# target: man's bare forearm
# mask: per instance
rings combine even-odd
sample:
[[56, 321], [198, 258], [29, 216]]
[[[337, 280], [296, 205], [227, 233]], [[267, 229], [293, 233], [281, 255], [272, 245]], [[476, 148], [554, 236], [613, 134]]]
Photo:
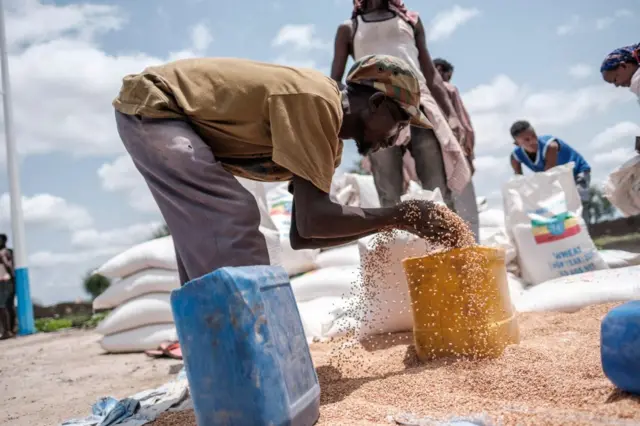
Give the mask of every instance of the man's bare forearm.
[[359, 238], [365, 234], [370, 234], [393, 226], [398, 220], [398, 209], [394, 207], [388, 208], [378, 208], [364, 209], [356, 207], [343, 206], [335, 203], [331, 203], [323, 206], [318, 204], [308, 209], [314, 213], [296, 213], [299, 234], [304, 238], [313, 239], [330, 239], [354, 237]]
[[310, 183], [300, 178], [294, 178], [293, 190], [294, 194], [294, 204], [292, 214], [299, 235], [305, 239], [330, 239], [352, 237], [359, 238], [364, 234], [377, 232], [382, 229], [391, 227], [398, 222], [400, 215], [400, 207], [376, 208], [365, 209], [356, 207], [344, 206], [333, 202], [328, 195], [319, 190]]
[[291, 245], [294, 250], [311, 249], [326, 249], [352, 243], [360, 239], [374, 234], [376, 232], [367, 232], [359, 235], [335, 238], [312, 238], [306, 239], [301, 237], [297, 231], [297, 228], [292, 224], [290, 235], [290, 241]]
[[307, 249], [324, 249], [348, 244], [375, 233], [376, 231], [365, 232], [361, 234], [342, 237], [328, 238], [303, 238], [298, 231], [298, 227], [296, 219], [295, 206], [292, 207], [292, 221], [290, 231], [290, 241], [292, 248], [296, 250]]

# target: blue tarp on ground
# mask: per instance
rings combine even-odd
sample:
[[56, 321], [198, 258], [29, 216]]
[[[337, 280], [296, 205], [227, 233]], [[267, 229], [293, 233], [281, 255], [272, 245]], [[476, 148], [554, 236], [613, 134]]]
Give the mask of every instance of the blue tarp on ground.
[[142, 426], [154, 421], [160, 414], [175, 408], [183, 409], [189, 407], [189, 400], [188, 383], [184, 367], [176, 378], [168, 383], [156, 389], [141, 392], [129, 398], [118, 400], [112, 397], [103, 397], [92, 406], [92, 414], [84, 419], [75, 419], [64, 422], [61, 426], [110, 426], [114, 425], [125, 426]]

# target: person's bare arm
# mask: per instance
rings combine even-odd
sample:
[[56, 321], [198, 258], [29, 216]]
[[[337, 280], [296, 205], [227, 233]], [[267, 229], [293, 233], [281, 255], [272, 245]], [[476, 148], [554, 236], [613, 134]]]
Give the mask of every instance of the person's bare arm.
[[513, 170], [516, 175], [521, 175], [523, 174], [522, 167], [521, 163], [515, 159], [513, 155], [512, 154], [510, 158], [511, 160], [511, 165]]
[[339, 26], [336, 35], [334, 45], [334, 56], [331, 69], [331, 78], [335, 80], [336, 82], [341, 83], [343, 78], [346, 66], [351, 49], [352, 31], [352, 22], [350, 21], [344, 23]]
[[394, 226], [399, 223], [400, 207], [365, 209], [340, 205], [332, 201], [328, 195], [309, 182], [299, 177], [293, 177], [293, 193], [294, 197], [290, 235], [291, 244], [293, 249], [316, 248], [326, 248], [345, 244]]
[[549, 144], [546, 151], [545, 160], [545, 165], [544, 170], [546, 171], [556, 166], [557, 166], [557, 161], [558, 157], [559, 147], [558, 143], [554, 141]]
[[433, 62], [427, 47], [426, 40], [426, 33], [421, 20], [418, 20], [415, 29], [415, 35], [416, 43], [419, 53], [419, 60], [420, 66], [428, 86], [436, 101], [447, 118], [457, 117], [457, 116], [444, 86], [443, 81]]
[[298, 231], [297, 222], [295, 218], [295, 204], [292, 208], [292, 220], [289, 237], [291, 246], [294, 250], [311, 249], [326, 249], [351, 243], [361, 238], [374, 234], [377, 231], [370, 232], [366, 232], [356, 236], [329, 238], [303, 238]]
[[0, 251], [0, 263], [2, 263], [9, 274], [12, 278], [13, 278], [15, 274], [14, 270], [13, 259], [12, 253], [7, 249], [8, 250], [4, 250]]

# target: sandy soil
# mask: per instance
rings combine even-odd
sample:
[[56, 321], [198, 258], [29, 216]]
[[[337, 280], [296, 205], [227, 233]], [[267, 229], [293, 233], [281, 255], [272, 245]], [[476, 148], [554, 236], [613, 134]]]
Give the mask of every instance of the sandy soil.
[[36, 335], [0, 341], [0, 418], [0, 425], [23, 426], [35, 426], [39, 425], [54, 426], [72, 418], [81, 418], [90, 414], [91, 405], [103, 396], [126, 397], [143, 390], [156, 387], [170, 380], [169, 367], [180, 362], [173, 360], [152, 360], [143, 354], [105, 355], [98, 344], [99, 336], [90, 332], [67, 331], [58, 333]]
[[[599, 354], [599, 320], [614, 304], [586, 308], [576, 314], [526, 314], [519, 317], [522, 339], [520, 346], [509, 347], [502, 358], [475, 362], [418, 364], [412, 351], [410, 334], [379, 338], [367, 345], [338, 351], [336, 344], [312, 344], [312, 352], [322, 387], [320, 425], [388, 425], [387, 416], [407, 412], [443, 419], [454, 413], [460, 415], [487, 413], [495, 424], [565, 425], [576, 424], [640, 424], [640, 399], [617, 392], [602, 373]], [[126, 397], [140, 391], [158, 386], [170, 380], [169, 367], [180, 363], [173, 360], [152, 360], [141, 354], [121, 355], [103, 355], [94, 333], [71, 331], [62, 333], [38, 335], [0, 342], [0, 425], [56, 425], [67, 419], [87, 416], [92, 403], [102, 396]], [[155, 422], [155, 426], [178, 425], [195, 426], [192, 411], [167, 416]], [[343, 360], [343, 365], [336, 365], [337, 356]]]
[[[500, 359], [451, 363], [440, 361], [424, 364], [417, 363], [409, 334], [378, 338], [374, 342], [345, 351], [334, 343], [311, 345], [321, 386], [321, 417], [317, 426], [390, 425], [386, 417], [409, 413], [444, 421], [452, 416], [483, 415], [490, 425], [640, 425], [640, 398], [620, 393], [603, 375], [600, 362], [599, 341], [600, 320], [613, 305], [589, 307], [575, 314], [546, 313], [521, 315], [519, 319], [522, 339], [520, 345], [509, 347]], [[192, 412], [163, 415], [153, 426], [196, 426]]]

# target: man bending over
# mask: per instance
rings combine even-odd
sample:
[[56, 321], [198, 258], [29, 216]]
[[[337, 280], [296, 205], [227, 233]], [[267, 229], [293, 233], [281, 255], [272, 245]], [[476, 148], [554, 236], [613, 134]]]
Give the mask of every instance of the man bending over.
[[[225, 266], [269, 265], [270, 261], [265, 240], [259, 229], [260, 215], [256, 201], [234, 176], [261, 181], [292, 181], [290, 189], [294, 197], [290, 238], [293, 249], [330, 247], [340, 245], [388, 228], [403, 229], [434, 240], [454, 235], [448, 224], [436, 219], [442, 211], [432, 203], [417, 203], [417, 217], [405, 214], [409, 204], [377, 209], [363, 209], [338, 205], [328, 197], [334, 170], [340, 163], [344, 139], [353, 139], [362, 153], [374, 152], [393, 145], [400, 131], [410, 125], [429, 127], [429, 122], [420, 111], [420, 89], [417, 77], [407, 64], [395, 57], [371, 55], [361, 58], [349, 72], [345, 89], [341, 91], [336, 82], [317, 71], [232, 58], [188, 59], [148, 68], [141, 73], [125, 77], [119, 96], [113, 102], [119, 134], [134, 163], [146, 181], [173, 237], [181, 282], [185, 283]], [[466, 241], [452, 241], [453, 245], [465, 245]]]

